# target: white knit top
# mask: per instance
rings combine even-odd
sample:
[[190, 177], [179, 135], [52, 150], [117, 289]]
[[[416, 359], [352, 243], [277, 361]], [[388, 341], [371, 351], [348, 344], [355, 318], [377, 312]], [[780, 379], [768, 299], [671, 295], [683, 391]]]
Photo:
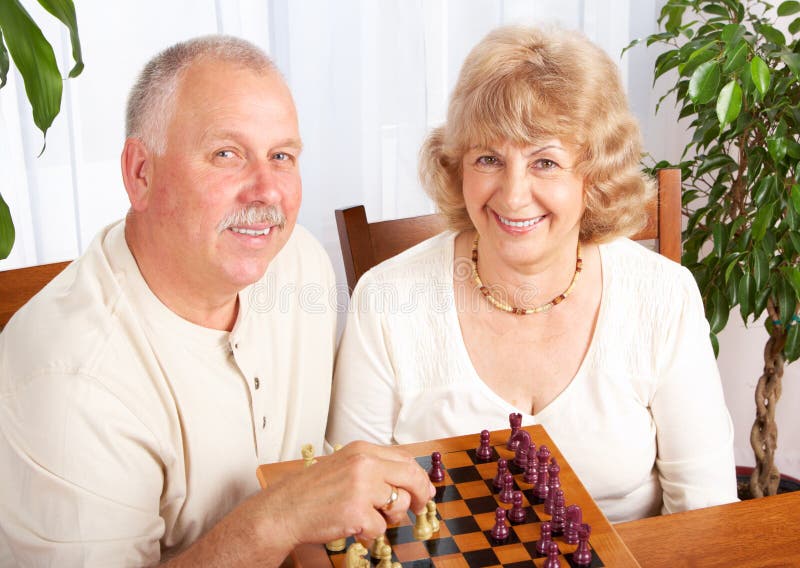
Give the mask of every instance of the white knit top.
[[509, 404], [483, 382], [472, 365], [461, 333], [453, 293], [454, 233], [445, 232], [371, 269], [361, 278], [353, 294], [347, 325], [338, 353], [331, 410], [326, 438], [329, 443], [345, 443], [357, 439], [400, 444], [508, 427], [508, 414], [521, 411], [524, 425], [542, 424], [611, 522], [615, 522], [736, 501], [732, 424], [724, 399], [699, 292], [687, 269], [629, 240], [621, 239], [599, 246], [604, 286], [595, 330], [587, 354], [574, 378], [559, 396], [533, 416]]

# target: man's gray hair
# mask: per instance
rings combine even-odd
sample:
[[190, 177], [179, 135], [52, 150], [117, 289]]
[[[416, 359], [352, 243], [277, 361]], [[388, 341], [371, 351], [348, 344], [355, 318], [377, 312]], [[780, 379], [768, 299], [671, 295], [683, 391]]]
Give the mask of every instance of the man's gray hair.
[[206, 58], [234, 63], [259, 73], [266, 73], [276, 71], [274, 63], [260, 48], [243, 39], [224, 35], [211, 35], [196, 38], [175, 44], [158, 54], [146, 64], [129, 94], [126, 113], [126, 137], [135, 137], [141, 139], [149, 150], [161, 155], [166, 149], [166, 129], [174, 110], [175, 98], [182, 73], [191, 63], [200, 58]]

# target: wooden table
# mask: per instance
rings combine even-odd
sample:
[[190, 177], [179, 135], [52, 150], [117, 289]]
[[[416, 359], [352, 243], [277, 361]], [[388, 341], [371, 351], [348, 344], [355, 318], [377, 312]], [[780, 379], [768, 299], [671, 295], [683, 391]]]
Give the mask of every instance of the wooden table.
[[790, 493], [669, 515], [655, 517], [614, 525], [615, 529], [643, 568], [674, 567], [735, 567], [739, 568], [800, 567], [800, 491]]
[[[537, 425], [525, 427], [537, 445], [546, 444], [560, 465], [560, 481], [570, 503], [581, 505], [584, 521], [592, 526], [590, 541], [592, 546], [603, 560], [606, 566], [623, 567], [635, 567], [639, 566], [613, 527], [600, 510], [552, 440], [542, 427]], [[434, 451], [439, 451], [443, 457], [443, 462], [447, 465], [447, 453], [473, 449], [478, 445], [479, 439], [478, 435], [467, 435], [405, 445], [401, 447], [414, 456], [428, 456]], [[296, 567], [311, 567], [330, 566], [325, 549], [320, 545], [303, 545], [294, 551], [293, 558]], [[304, 466], [301, 460], [264, 465], [258, 468], [257, 475], [262, 487], [267, 487], [273, 481]], [[502, 430], [491, 433], [491, 445], [497, 447], [503, 445], [510, 435], [510, 430]], [[507, 457], [508, 450], [498, 448], [498, 452], [505, 453], [500, 457]], [[496, 469], [496, 465], [487, 463], [488, 468]], [[451, 565], [462, 566], [455, 562]]]

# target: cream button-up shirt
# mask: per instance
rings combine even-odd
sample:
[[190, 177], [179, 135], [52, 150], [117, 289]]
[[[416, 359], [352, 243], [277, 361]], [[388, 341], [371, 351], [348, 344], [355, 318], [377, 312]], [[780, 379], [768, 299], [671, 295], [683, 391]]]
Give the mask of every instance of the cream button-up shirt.
[[255, 472], [260, 463], [299, 458], [301, 445], [311, 443], [321, 450], [328, 407], [335, 342], [336, 306], [329, 303], [335, 283], [330, 261], [321, 246], [300, 226], [258, 282], [239, 293], [239, 315], [231, 333], [200, 327], [180, 318], [160, 302], [147, 287], [124, 239], [124, 221], [103, 230], [85, 253], [16, 314], [0, 336], [0, 565], [10, 552], [20, 565], [95, 566], [153, 565], [187, 547], [247, 496], [258, 490]]

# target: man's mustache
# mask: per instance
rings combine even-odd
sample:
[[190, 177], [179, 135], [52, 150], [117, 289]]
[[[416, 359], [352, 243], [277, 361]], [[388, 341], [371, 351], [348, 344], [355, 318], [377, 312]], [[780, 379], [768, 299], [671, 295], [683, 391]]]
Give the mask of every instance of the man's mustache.
[[218, 224], [218, 232], [222, 232], [232, 227], [240, 227], [261, 224], [265, 224], [278, 227], [279, 229], [283, 229], [286, 222], [286, 218], [280, 206], [269, 205], [265, 206], [249, 206], [230, 213]]

